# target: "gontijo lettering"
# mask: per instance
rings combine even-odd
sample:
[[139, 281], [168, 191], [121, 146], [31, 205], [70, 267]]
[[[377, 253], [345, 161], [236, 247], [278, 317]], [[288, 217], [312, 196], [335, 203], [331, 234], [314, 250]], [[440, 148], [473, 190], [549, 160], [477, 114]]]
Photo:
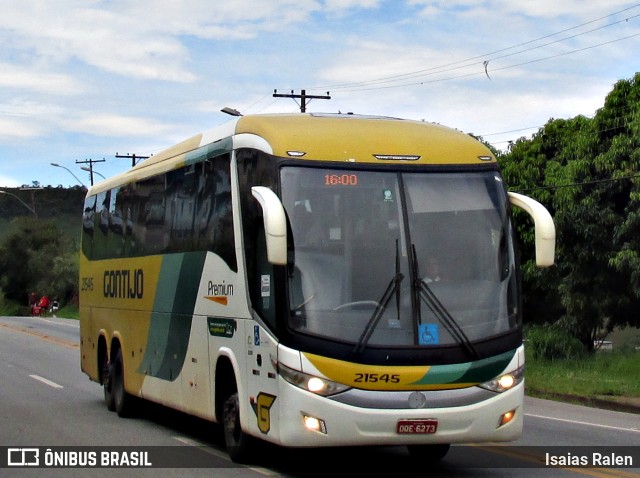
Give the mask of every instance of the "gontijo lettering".
[[144, 291], [144, 274], [142, 269], [135, 269], [133, 270], [106, 270], [104, 274], [103, 289], [104, 297], [111, 298], [134, 299], [142, 299]]

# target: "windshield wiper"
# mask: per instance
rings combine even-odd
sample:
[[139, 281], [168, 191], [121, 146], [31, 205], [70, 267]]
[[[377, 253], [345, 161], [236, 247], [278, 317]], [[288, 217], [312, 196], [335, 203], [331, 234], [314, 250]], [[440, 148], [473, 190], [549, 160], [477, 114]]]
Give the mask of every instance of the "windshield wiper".
[[[418, 270], [418, 262], [414, 243], [412, 245], [412, 256], [414, 280], [413, 281], [417, 296], [426, 304], [429, 309], [449, 333], [459, 344], [463, 346], [469, 355], [473, 358], [477, 358], [478, 354], [471, 342], [460, 326], [433, 292], [427, 283], [420, 276]], [[422, 322], [418, 306], [418, 323]]]
[[378, 303], [372, 315], [369, 319], [352, 353], [354, 354], [361, 353], [365, 348], [387, 307], [389, 302], [394, 294], [396, 295], [396, 301], [398, 317], [399, 320], [400, 300], [400, 293], [399, 295], [400, 284], [404, 277], [400, 270], [400, 263], [398, 239], [396, 239], [396, 272], [389, 283], [381, 299]]

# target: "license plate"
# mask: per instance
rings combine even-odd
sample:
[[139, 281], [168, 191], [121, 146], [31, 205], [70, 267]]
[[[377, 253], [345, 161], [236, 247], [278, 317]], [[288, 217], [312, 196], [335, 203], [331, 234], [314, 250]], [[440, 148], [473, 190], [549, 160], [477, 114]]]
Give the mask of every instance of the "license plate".
[[438, 421], [434, 419], [406, 419], [397, 421], [397, 434], [433, 434], [437, 432]]

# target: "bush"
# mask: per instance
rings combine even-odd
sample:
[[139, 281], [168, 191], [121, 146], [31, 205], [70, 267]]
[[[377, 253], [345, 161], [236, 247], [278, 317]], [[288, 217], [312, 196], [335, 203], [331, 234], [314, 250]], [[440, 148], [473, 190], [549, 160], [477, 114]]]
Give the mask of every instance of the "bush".
[[[7, 301], [4, 297], [4, 295], [0, 287], [0, 316], [19, 316], [23, 315], [21, 306], [11, 301]], [[29, 307], [23, 307], [27, 309]]]
[[554, 326], [534, 326], [525, 331], [526, 345], [534, 358], [549, 361], [577, 358], [583, 357], [587, 352], [583, 344], [576, 338], [572, 336], [566, 331]]

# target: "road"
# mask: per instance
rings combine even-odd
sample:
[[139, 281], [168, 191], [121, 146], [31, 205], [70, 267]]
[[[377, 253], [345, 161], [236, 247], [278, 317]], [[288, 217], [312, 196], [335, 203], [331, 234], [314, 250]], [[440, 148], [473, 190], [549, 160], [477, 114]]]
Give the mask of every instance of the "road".
[[236, 466], [230, 462], [219, 437], [219, 430], [215, 425], [146, 402], [137, 418], [121, 419], [104, 407], [101, 387], [87, 378], [79, 369], [78, 321], [56, 318], [0, 317], [0, 447], [97, 447], [102, 450], [112, 446], [147, 447], [169, 453], [186, 453], [192, 465], [202, 462], [206, 468], [100, 469], [73, 468], [40, 470], [10, 467], [0, 470], [2, 477], [55, 476], [65, 477], [106, 476], [200, 477], [209, 476], [254, 478], [269, 476], [305, 477], [310, 476], [374, 476], [379, 477], [452, 476], [548, 476], [640, 477], [640, 462], [632, 469], [554, 469], [539, 466], [540, 452], [550, 447], [583, 446], [597, 451], [607, 446], [640, 447], [640, 415], [602, 410], [531, 398], [526, 399], [525, 430], [522, 438], [508, 447], [495, 447], [478, 444], [454, 446], [442, 462], [435, 465], [411, 461], [404, 447], [356, 448], [301, 450], [287, 450], [265, 445], [254, 466]]

